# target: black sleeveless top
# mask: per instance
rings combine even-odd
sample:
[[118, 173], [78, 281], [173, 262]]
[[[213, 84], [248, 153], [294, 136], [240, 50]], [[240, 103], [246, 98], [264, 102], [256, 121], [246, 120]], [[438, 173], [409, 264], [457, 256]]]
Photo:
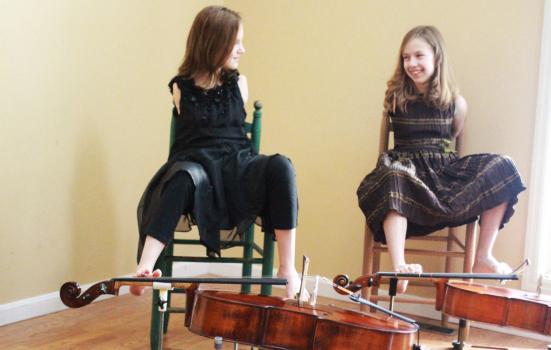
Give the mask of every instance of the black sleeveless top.
[[[176, 118], [176, 138], [170, 152], [170, 159], [181, 151], [193, 147], [209, 147], [225, 145], [231, 145], [247, 149], [250, 145], [244, 131], [244, 124], [246, 115], [240, 90], [237, 82], [239, 77], [229, 77], [221, 85], [209, 90], [205, 90], [195, 85], [193, 79], [184, 79], [180, 77], [174, 77], [169, 84], [172, 93], [172, 83], [176, 83], [181, 92], [180, 110], [182, 114]], [[178, 114], [175, 107], [173, 113]]]
[[[170, 80], [169, 87], [172, 93], [172, 85], [176, 83], [181, 92], [180, 115], [173, 109], [175, 120], [175, 139], [170, 151], [168, 161], [162, 166], [149, 183], [140, 201], [138, 208], [138, 219], [141, 247], [148, 232], [145, 232], [150, 215], [154, 212], [165, 184], [179, 171], [187, 171], [195, 184], [194, 208], [192, 213], [183, 213], [189, 230], [191, 224], [197, 224], [201, 241], [210, 252], [215, 252], [220, 256], [220, 235], [225, 235], [224, 240], [231, 239], [241, 236], [262, 212], [266, 198], [265, 181], [266, 167], [271, 157], [257, 154], [246, 134], [244, 127], [246, 114], [243, 101], [238, 84], [238, 75], [226, 77], [220, 86], [207, 90], [197, 87], [193, 80], [178, 76]], [[142, 254], [139, 248], [138, 257]]]

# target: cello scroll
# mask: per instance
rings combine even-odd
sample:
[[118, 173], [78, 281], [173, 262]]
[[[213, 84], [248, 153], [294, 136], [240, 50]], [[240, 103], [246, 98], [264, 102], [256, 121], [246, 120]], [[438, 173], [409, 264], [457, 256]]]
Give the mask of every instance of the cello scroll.
[[334, 277], [333, 281], [334, 285], [334, 290], [338, 293], [342, 295], [347, 295], [347, 293], [338, 287], [346, 289], [353, 293], [354, 293], [364, 288], [373, 286], [378, 285], [378, 280], [374, 276], [368, 275], [361, 276], [351, 282], [349, 277], [345, 274], [341, 274]]
[[119, 288], [115, 288], [115, 283], [112, 281], [104, 281], [95, 284], [89, 288], [81, 295], [81, 288], [77, 282], [65, 282], [60, 289], [60, 298], [65, 305], [72, 308], [79, 308], [87, 305], [100, 296], [105, 294], [118, 295]]

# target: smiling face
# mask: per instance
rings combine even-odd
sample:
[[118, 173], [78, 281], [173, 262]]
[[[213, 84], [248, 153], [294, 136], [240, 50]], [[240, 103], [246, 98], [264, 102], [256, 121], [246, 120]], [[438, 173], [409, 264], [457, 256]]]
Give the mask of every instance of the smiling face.
[[224, 65], [224, 69], [234, 70], [238, 68], [240, 56], [246, 51], [243, 44], [243, 39], [244, 33], [242, 24], [240, 24], [238, 30], [233, 48]]
[[435, 61], [434, 52], [431, 46], [422, 38], [417, 37], [411, 39], [404, 47], [402, 54], [403, 67], [407, 75], [414, 83], [418, 91], [425, 93], [427, 91], [430, 81], [433, 76], [435, 69]]

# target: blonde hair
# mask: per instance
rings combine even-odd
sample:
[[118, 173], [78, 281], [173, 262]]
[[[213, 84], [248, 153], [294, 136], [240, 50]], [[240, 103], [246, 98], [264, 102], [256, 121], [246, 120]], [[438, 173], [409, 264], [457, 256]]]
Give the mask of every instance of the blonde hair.
[[408, 77], [404, 69], [404, 64], [402, 54], [405, 47], [412, 39], [420, 38], [427, 42], [432, 49], [434, 54], [434, 61], [435, 69], [432, 77], [429, 83], [429, 87], [423, 97], [428, 102], [440, 108], [444, 108], [449, 107], [456, 97], [458, 93], [458, 89], [455, 83], [448, 63], [446, 50], [444, 40], [441, 34], [437, 28], [433, 26], [417, 26], [410, 30], [404, 37], [400, 46], [398, 62], [392, 78], [387, 83], [387, 88], [384, 101], [384, 110], [386, 114], [393, 112], [396, 107], [406, 112], [408, 102], [417, 99], [419, 95], [412, 80]]
[[217, 6], [209, 6], [200, 11], [195, 18], [188, 36], [185, 55], [182, 63], [178, 70], [178, 75], [188, 78], [193, 78], [200, 74], [205, 74], [209, 83], [213, 83], [220, 79], [223, 75], [232, 75], [235, 71], [224, 72], [223, 67], [234, 46], [241, 21], [240, 15], [236, 12], [225, 7]]

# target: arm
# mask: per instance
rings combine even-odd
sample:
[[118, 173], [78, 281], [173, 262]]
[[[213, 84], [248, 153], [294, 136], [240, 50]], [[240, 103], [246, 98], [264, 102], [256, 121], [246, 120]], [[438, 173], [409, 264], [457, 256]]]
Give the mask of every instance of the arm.
[[238, 84], [243, 101], [244, 104], [246, 104], [248, 99], [248, 86], [247, 79], [244, 75], [240, 75], [239, 77]]
[[176, 108], [179, 116], [180, 114], [180, 106], [181, 92], [176, 83], [176, 82], [172, 84], [173, 96], [173, 103]]
[[468, 107], [465, 99], [460, 95], [458, 95], [455, 101], [455, 111], [453, 123], [452, 128], [452, 137], [455, 138], [460, 135], [463, 129], [466, 116]]
[[390, 125], [389, 116], [385, 113], [383, 113], [380, 129], [380, 136], [379, 141], [380, 139], [379, 148], [379, 154], [380, 154], [388, 150], [389, 134], [390, 129]]
[[452, 130], [452, 138], [456, 138], [456, 149], [459, 154], [461, 154], [462, 148], [462, 133], [467, 113], [468, 108], [466, 100], [460, 95], [458, 95], [455, 102], [455, 113], [453, 121]]

